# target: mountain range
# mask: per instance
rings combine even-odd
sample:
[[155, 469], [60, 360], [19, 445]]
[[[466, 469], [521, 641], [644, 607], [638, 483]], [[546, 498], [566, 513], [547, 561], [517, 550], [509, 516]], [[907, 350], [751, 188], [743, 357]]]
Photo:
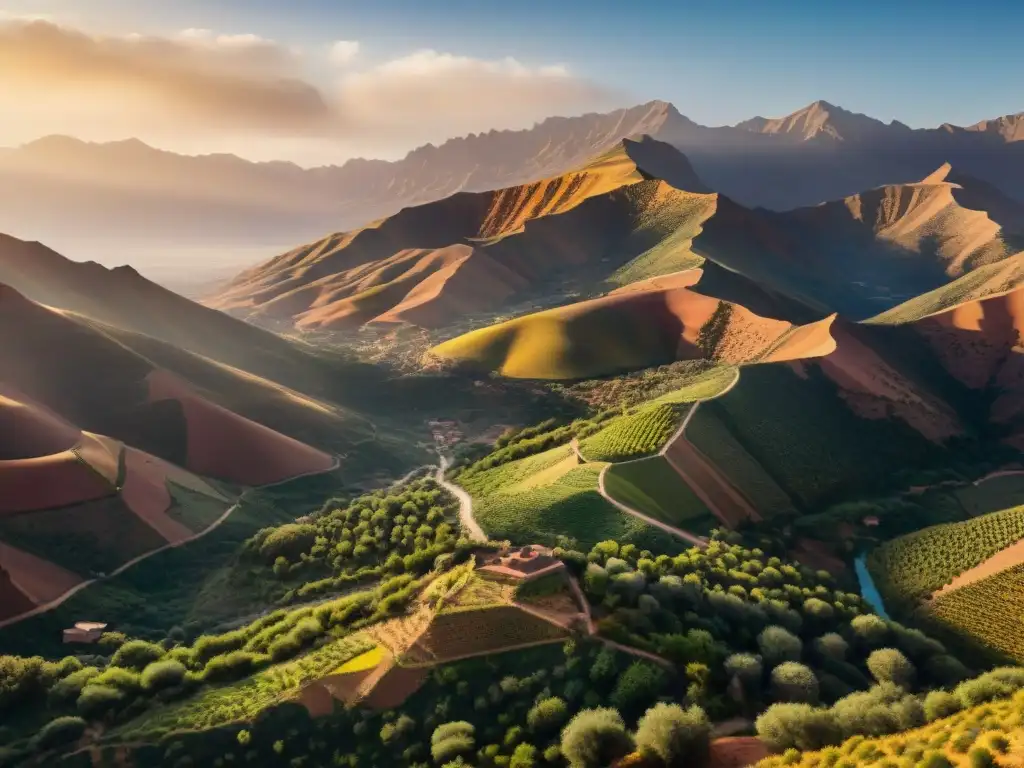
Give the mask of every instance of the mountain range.
[[[363, 225], [407, 207], [438, 200], [462, 191], [483, 191], [536, 181], [580, 166], [625, 138], [649, 135], [683, 150], [707, 185], [745, 206], [785, 210], [847, 196], [879, 185], [917, 181], [945, 162], [1021, 201], [1024, 197], [1024, 113], [996, 118], [966, 127], [948, 125], [915, 130], [895, 121], [886, 123], [818, 101], [781, 119], [756, 117], [733, 126], [703, 127], [679, 113], [673, 105], [657, 101], [608, 113], [550, 118], [525, 131], [489, 131], [418, 148], [397, 162], [355, 159], [339, 166], [304, 169], [286, 162], [253, 163], [231, 155], [184, 156], [155, 149], [135, 140], [96, 145], [54, 135], [18, 148], [0, 150], [0, 231], [110, 263], [130, 261], [146, 273], [165, 278], [181, 266], [210, 278], [222, 275], [206, 266], [215, 252], [218, 263], [242, 265], [296, 242]], [[175, 284], [185, 284], [179, 268]]]

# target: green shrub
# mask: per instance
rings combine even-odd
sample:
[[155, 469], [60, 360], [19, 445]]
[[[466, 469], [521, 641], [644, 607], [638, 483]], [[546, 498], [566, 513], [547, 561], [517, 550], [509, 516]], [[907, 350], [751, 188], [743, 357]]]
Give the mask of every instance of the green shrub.
[[813, 671], [808, 667], [797, 662], [784, 662], [772, 670], [771, 676], [773, 696], [780, 701], [813, 704], [817, 703], [819, 696], [819, 683]]
[[435, 761], [442, 764], [460, 757], [470, 754], [475, 748], [475, 729], [473, 725], [464, 721], [457, 721], [439, 725], [433, 732], [431, 738], [431, 754]]
[[879, 683], [890, 682], [909, 690], [913, 684], [916, 672], [915, 667], [905, 655], [898, 650], [889, 648], [872, 651], [867, 660], [867, 666], [872, 675]]
[[654, 699], [664, 687], [666, 678], [664, 670], [649, 663], [637, 661], [631, 664], [619, 678], [609, 700], [619, 711], [628, 716], [633, 715]]
[[848, 650], [848, 643], [838, 633], [828, 633], [818, 638], [815, 642], [815, 647], [821, 655], [839, 661], [844, 661]]
[[995, 758], [989, 750], [982, 747], [978, 747], [971, 750], [968, 755], [971, 768], [991, 768], [996, 765]]
[[54, 719], [45, 725], [34, 738], [33, 745], [36, 749], [45, 750], [75, 742], [81, 737], [85, 730], [87, 725], [86, 721], [80, 717], [67, 716]]
[[155, 662], [146, 667], [142, 673], [141, 678], [142, 687], [148, 691], [155, 691], [176, 686], [184, 681], [187, 670], [181, 663], [173, 660], [165, 660]]
[[565, 723], [568, 718], [568, 709], [565, 701], [557, 697], [549, 697], [539, 701], [528, 711], [526, 719], [529, 727], [534, 733], [545, 734], [557, 732]]
[[802, 643], [799, 638], [781, 626], [769, 626], [762, 631], [758, 637], [758, 645], [765, 663], [772, 667], [786, 661], [799, 661], [802, 653]]
[[706, 714], [700, 707], [694, 706], [686, 710], [675, 704], [660, 703], [649, 709], [639, 721], [636, 734], [636, 746], [645, 756], [656, 756], [665, 766], [702, 765], [709, 756], [711, 726]]
[[82, 715], [87, 718], [94, 718], [99, 717], [119, 707], [124, 702], [125, 694], [118, 689], [102, 685], [90, 685], [84, 688], [77, 701], [77, 708]]
[[131, 640], [120, 646], [111, 659], [110, 665], [140, 671], [150, 664], [163, 658], [166, 652], [162, 647], [156, 644], [141, 640]]
[[562, 732], [561, 741], [561, 752], [572, 768], [605, 768], [613, 762], [630, 753], [633, 748], [633, 742], [618, 711], [608, 708], [585, 709], [577, 713], [570, 721]]
[[926, 718], [930, 722], [952, 716], [962, 709], [961, 700], [951, 692], [941, 691], [932, 691], [928, 693], [924, 700], [924, 707]]
[[536, 765], [537, 751], [536, 747], [527, 743], [521, 743], [515, 749], [511, 757], [509, 764], [509, 768], [535, 768]]
[[790, 748], [796, 748], [804, 751], [815, 750], [841, 741], [842, 735], [833, 713], [829, 710], [802, 703], [778, 703], [771, 706], [756, 719], [755, 726], [758, 737], [773, 750], [780, 751]]
[[293, 562], [299, 559], [301, 554], [309, 552], [316, 540], [317, 530], [314, 525], [306, 523], [289, 523], [273, 529], [263, 540], [259, 550], [260, 554], [268, 563], [272, 563], [279, 557], [283, 557], [287, 560]]
[[222, 656], [213, 657], [206, 665], [203, 673], [204, 679], [212, 681], [234, 680], [246, 676], [256, 667], [261, 657], [256, 654], [244, 651], [234, 651]]

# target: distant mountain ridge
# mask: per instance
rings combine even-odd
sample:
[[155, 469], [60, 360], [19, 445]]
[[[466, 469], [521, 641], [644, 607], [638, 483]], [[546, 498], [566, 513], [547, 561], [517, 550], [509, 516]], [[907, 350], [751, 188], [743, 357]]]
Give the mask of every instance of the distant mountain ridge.
[[[16, 149], [0, 149], [0, 229], [25, 239], [43, 240], [60, 251], [83, 254], [108, 264], [129, 261], [146, 273], [148, 253], [199, 246], [228, 256], [245, 247], [275, 250], [334, 231], [358, 227], [407, 207], [441, 199], [461, 191], [484, 191], [513, 186], [560, 174], [609, 149], [623, 139], [646, 134], [683, 150], [707, 186], [746, 206], [786, 210], [847, 196], [876, 186], [918, 180], [945, 162], [1024, 202], [1024, 113], [999, 117], [966, 127], [945, 125], [930, 129], [911, 129], [897, 121], [886, 123], [819, 101], [780, 119], [756, 117], [733, 126], [706, 127], [692, 121], [667, 102], [654, 101], [613, 112], [549, 118], [529, 129], [490, 131], [417, 148], [398, 161], [354, 159], [342, 165], [307, 169], [285, 162], [254, 163], [231, 155], [184, 156], [151, 148], [136, 140], [94, 145], [65, 137], [48, 137]], [[206, 258], [180, 266], [202, 269]]]

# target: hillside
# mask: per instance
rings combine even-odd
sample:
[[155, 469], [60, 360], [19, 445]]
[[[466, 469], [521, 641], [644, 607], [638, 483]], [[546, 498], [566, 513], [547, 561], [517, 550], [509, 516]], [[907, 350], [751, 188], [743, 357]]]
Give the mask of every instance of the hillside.
[[287, 162], [254, 163], [232, 155], [183, 156], [150, 147], [136, 140], [91, 144], [64, 136], [47, 137], [18, 148], [0, 150], [0, 230], [31, 240], [41, 240], [109, 264], [139, 258], [143, 273], [173, 280], [180, 264], [213, 279], [208, 257], [230, 258], [236, 269], [273, 251], [331, 230], [353, 229], [407, 207], [442, 199], [458, 192], [476, 192], [513, 186], [559, 175], [612, 148], [620, 140], [647, 134], [683, 150], [710, 186], [746, 206], [785, 210], [846, 196], [868, 188], [918, 179], [945, 161], [1023, 201], [1024, 155], [1020, 115], [1001, 116], [966, 128], [948, 125], [912, 130], [895, 120], [889, 124], [818, 101], [782, 117], [756, 117], [733, 126], [706, 127], [693, 122], [667, 102], [654, 101], [601, 114], [549, 118], [528, 130], [477, 133], [417, 148], [398, 161], [353, 159], [343, 165], [305, 169]]
[[829, 354], [835, 346], [829, 331], [831, 317], [812, 325], [797, 327], [783, 321], [761, 317], [741, 307], [683, 288], [662, 288], [636, 289], [631, 285], [629, 290], [519, 318], [467, 334], [434, 347], [429, 354], [438, 359], [465, 364], [480, 370], [494, 370], [507, 377], [543, 379], [583, 379], [665, 364], [675, 360], [702, 358], [729, 363], [787, 360]]
[[109, 269], [93, 262], [75, 262], [37, 242], [26, 242], [0, 234], [0, 281], [38, 303], [75, 313], [117, 328], [141, 334], [259, 376], [270, 377], [313, 392], [324, 389], [332, 371], [309, 349], [188, 300], [146, 279], [129, 266]]
[[[244, 484], [264, 484], [305, 472], [325, 469], [332, 464], [329, 456], [208, 400], [204, 391], [223, 401], [236, 403], [244, 413], [260, 414], [276, 409], [280, 420], [292, 419], [291, 430], [319, 429], [323, 439], [327, 429], [338, 429], [346, 422], [342, 413], [264, 380], [213, 364], [201, 357], [179, 354], [181, 365], [165, 370], [157, 367], [150, 357], [135, 352], [119, 338], [84, 319], [37, 305], [7, 286], [0, 288], [0, 361], [3, 382], [72, 423], [88, 431], [124, 439], [139, 448], [197, 472]], [[222, 388], [199, 391], [186, 383], [191, 373], [212, 387], [218, 377]]]
[[193, 474], [111, 438], [84, 432], [11, 387], [0, 385], [0, 568], [6, 598], [0, 611], [1, 622], [53, 601], [95, 575], [110, 572], [130, 561], [163, 547], [183, 544], [215, 523], [232, 504], [228, 494]]
[[243, 274], [208, 304], [257, 321], [279, 321], [305, 329], [341, 329], [365, 324], [406, 321], [431, 328], [450, 323], [464, 315], [500, 309], [513, 299], [542, 298], [567, 282], [585, 289], [624, 268], [647, 276], [682, 269], [699, 261], [688, 248], [715, 203], [682, 155], [666, 145], [646, 138], [640, 141], [626, 141], [573, 172], [531, 184], [484, 193], [461, 193], [435, 203], [407, 209], [358, 231], [337, 234], [285, 254]]
[[[946, 180], [949, 167], [945, 165], [919, 182], [882, 187], [824, 204], [783, 213], [746, 209], [720, 196], [714, 217], [707, 220], [693, 246], [699, 254], [768, 288], [800, 300], [822, 312], [837, 311], [852, 319], [863, 319], [977, 269], [1003, 261], [1020, 250], [1020, 237], [1006, 234], [986, 211], [964, 208], [954, 194], [962, 188]], [[982, 193], [971, 199], [977, 205], [990, 200]]]
[[979, 275], [972, 274], [871, 320], [874, 326], [903, 325], [923, 340], [938, 363], [954, 378], [987, 400], [989, 420], [1009, 443], [1019, 448], [1024, 447], [1024, 363], [1021, 352], [1021, 334], [1024, 329], [1024, 288], [1020, 287], [1022, 254], [992, 266]]

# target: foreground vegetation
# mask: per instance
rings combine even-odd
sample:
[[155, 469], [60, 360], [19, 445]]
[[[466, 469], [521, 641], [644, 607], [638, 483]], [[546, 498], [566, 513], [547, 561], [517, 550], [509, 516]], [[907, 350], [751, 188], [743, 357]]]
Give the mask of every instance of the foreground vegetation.
[[[757, 768], [776, 768], [780, 766], [830, 766], [849, 768], [862, 765], [949, 768], [956, 765], [977, 768], [1019, 764], [1021, 728], [1024, 724], [1024, 669], [1000, 669], [961, 684], [952, 691], [935, 691], [923, 696], [914, 696], [894, 687], [881, 687], [867, 696], [852, 698], [827, 710], [791, 706], [769, 711], [758, 720], [758, 733], [783, 754], [759, 762]], [[850, 731], [857, 735], [843, 739]], [[1009, 762], [1009, 752], [1017, 755]]]

